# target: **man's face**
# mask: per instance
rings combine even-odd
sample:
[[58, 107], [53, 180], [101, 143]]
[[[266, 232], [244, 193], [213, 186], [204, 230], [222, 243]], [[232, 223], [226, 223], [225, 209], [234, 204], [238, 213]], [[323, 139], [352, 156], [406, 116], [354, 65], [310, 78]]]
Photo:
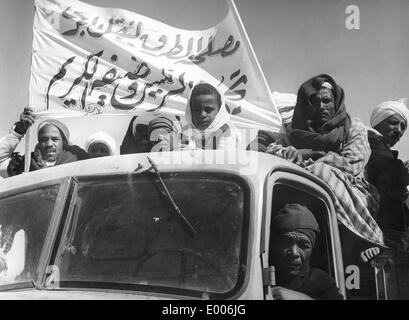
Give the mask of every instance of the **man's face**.
[[407, 127], [406, 122], [401, 115], [396, 114], [387, 118], [373, 128], [382, 134], [385, 140], [390, 147], [394, 146], [400, 139], [403, 135]]
[[89, 148], [88, 152], [90, 157], [93, 158], [108, 156], [110, 156], [110, 151], [108, 147], [103, 143], [99, 142], [94, 142]]
[[333, 93], [330, 89], [325, 88], [320, 90], [317, 94], [311, 96], [311, 102], [313, 109], [313, 119], [316, 124], [321, 125], [327, 121], [333, 118], [335, 114], [335, 105]]
[[56, 161], [57, 156], [63, 151], [63, 140], [60, 132], [58, 128], [51, 124], [46, 124], [41, 129], [39, 133], [38, 139], [39, 147], [43, 160], [51, 162]]
[[191, 104], [192, 122], [198, 129], [203, 130], [209, 127], [216, 117], [220, 107], [216, 96], [212, 94], [203, 94], [196, 96], [191, 97]]
[[297, 276], [300, 272], [305, 264], [309, 261], [312, 253], [313, 246], [310, 239], [305, 234], [295, 231], [277, 235], [272, 243], [272, 247], [271, 249], [273, 261], [278, 273], [290, 278]]

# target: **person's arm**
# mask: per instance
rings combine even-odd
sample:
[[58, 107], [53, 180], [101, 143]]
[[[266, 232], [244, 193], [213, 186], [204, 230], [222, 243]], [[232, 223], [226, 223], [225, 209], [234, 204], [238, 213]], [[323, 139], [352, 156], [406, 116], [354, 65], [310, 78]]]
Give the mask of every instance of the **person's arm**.
[[35, 119], [34, 113], [31, 108], [25, 108], [23, 112], [20, 115], [20, 120], [14, 124], [7, 134], [0, 139], [0, 163], [2, 164], [1, 169], [3, 169], [3, 167], [7, 168], [8, 163], [13, 153], [17, 147], [22, 138], [25, 134], [28, 128], [34, 123]]
[[273, 142], [277, 142], [279, 133], [275, 133], [262, 130], [259, 130], [256, 137], [250, 143], [247, 147], [246, 149], [252, 151], [266, 152], [267, 147]]
[[315, 299], [301, 292], [297, 291], [278, 286], [274, 286], [271, 291], [274, 299], [275, 300], [315, 300]]
[[17, 147], [23, 136], [19, 134], [12, 129], [10, 129], [8, 133], [0, 139], [0, 163], [2, 163], [10, 159], [12, 154], [15, 150]]
[[351, 127], [348, 138], [340, 153], [328, 152], [327, 155], [317, 160], [317, 162], [323, 162], [329, 165], [337, 168], [354, 176], [358, 175], [362, 173], [369, 159], [371, 153], [371, 149], [368, 140], [367, 129], [360, 125], [356, 125]]

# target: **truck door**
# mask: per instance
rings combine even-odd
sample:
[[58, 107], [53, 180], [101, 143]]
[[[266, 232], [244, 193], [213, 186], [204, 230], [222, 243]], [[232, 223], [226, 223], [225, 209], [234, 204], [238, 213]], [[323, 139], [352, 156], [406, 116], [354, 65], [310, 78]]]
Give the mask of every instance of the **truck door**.
[[265, 229], [262, 238], [261, 244], [265, 248], [261, 248], [263, 269], [263, 280], [265, 287], [265, 295], [266, 299], [272, 298], [271, 293], [271, 288], [273, 284], [280, 283], [279, 275], [274, 272], [274, 267], [272, 261], [272, 255], [274, 232], [270, 232], [271, 228], [270, 221], [279, 211], [285, 204], [299, 204], [308, 208], [313, 214], [319, 225], [321, 230], [313, 248], [310, 261], [310, 265], [311, 269], [318, 269], [330, 276], [334, 281], [342, 296], [346, 297], [344, 273], [341, 248], [335, 211], [329, 194], [324, 188], [316, 183], [306, 178], [293, 173], [281, 172], [273, 172], [266, 183], [265, 206], [264, 211], [265, 213], [263, 225]]

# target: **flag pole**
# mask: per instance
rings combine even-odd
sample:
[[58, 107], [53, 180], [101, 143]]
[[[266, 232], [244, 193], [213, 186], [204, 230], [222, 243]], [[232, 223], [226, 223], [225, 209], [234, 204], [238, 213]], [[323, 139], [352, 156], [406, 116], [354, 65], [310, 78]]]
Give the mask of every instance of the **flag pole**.
[[[31, 162], [30, 141], [31, 126], [29, 126], [26, 132], [25, 137], [25, 151], [24, 160], [25, 158], [24, 165], [24, 172], [27, 173], [29, 172]], [[31, 88], [33, 73], [32, 74], [33, 58], [33, 48], [31, 51], [30, 72], [30, 82], [29, 86], [28, 95], [29, 107], [32, 107], [32, 103]], [[33, 16], [35, 21], [36, 7], [34, 3], [34, 5], [34, 12]], [[33, 25], [33, 40], [34, 38], [34, 23]]]
[[24, 165], [24, 171], [25, 173], [29, 172], [31, 160], [30, 143], [30, 135], [31, 127], [29, 127], [26, 132], [25, 137], [25, 153], [24, 160], [25, 158]]
[[[239, 14], [236, 6], [233, 0], [226, 0], [227, 3], [233, 14], [233, 18], [234, 18], [239, 27], [239, 32], [240, 32], [245, 43], [250, 52], [249, 53], [250, 59], [256, 70], [260, 72], [263, 84], [265, 88], [269, 94], [269, 97], [272, 103], [272, 105], [275, 110], [277, 114], [280, 114], [273, 100], [270, 88], [265, 77], [258, 60], [252, 45], [245, 29], [243, 23]], [[281, 122], [281, 116], [280, 119]]]

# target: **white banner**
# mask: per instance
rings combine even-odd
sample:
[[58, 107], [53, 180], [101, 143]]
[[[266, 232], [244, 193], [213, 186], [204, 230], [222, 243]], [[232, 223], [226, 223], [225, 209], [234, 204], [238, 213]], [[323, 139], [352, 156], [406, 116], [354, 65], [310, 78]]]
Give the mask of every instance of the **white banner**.
[[92, 114], [136, 113], [146, 111], [157, 113], [161, 111], [183, 115], [190, 88], [195, 82], [206, 81], [218, 87], [226, 94], [226, 101], [233, 119], [238, 125], [277, 131], [282, 123], [262, 73], [258, 66], [234, 6], [230, 5], [228, 14], [221, 23], [207, 30], [194, 31], [178, 29], [127, 10], [99, 8], [76, 0], [35, 0], [35, 11], [33, 49], [30, 88], [30, 104], [37, 113], [55, 117]]

